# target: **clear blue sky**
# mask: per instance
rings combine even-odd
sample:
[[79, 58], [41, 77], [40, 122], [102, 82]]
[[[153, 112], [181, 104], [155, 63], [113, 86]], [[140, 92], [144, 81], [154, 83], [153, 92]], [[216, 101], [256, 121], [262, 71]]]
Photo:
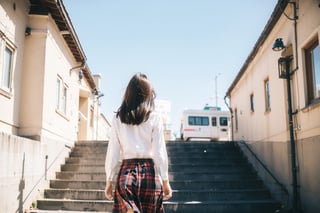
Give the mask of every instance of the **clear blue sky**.
[[141, 72], [147, 74], [154, 86], [157, 94], [157, 99], [171, 101], [171, 108], [172, 130], [178, 133], [181, 115], [184, 109], [202, 109], [205, 104], [214, 105], [216, 100], [215, 78], [218, 74], [217, 83], [218, 105], [225, 108], [223, 99], [227, 90], [245, 61], [271, 15], [277, 0], [237, 0], [229, 1], [207, 0], [100, 0], [85, 1], [64, 0], [65, 5], [88, 60], [87, 62], [93, 74], [100, 73], [102, 77], [102, 91], [105, 95], [102, 99], [102, 113], [110, 120], [122, 101], [122, 97], [127, 83], [134, 73]]

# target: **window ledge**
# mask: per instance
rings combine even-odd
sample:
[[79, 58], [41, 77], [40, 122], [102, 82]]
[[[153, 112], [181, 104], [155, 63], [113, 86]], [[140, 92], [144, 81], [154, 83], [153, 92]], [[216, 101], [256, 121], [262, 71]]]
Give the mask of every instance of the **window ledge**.
[[316, 108], [320, 107], [320, 99], [317, 99], [314, 103], [310, 103], [310, 104], [301, 109], [301, 111], [305, 113], [310, 111]]
[[267, 115], [271, 113], [271, 109], [269, 109], [265, 111], [264, 114]]
[[0, 94], [9, 99], [11, 99], [13, 96], [14, 95], [10, 92], [1, 88], [0, 89]]
[[69, 121], [70, 119], [65, 115], [66, 114], [61, 111], [57, 109], [55, 110], [57, 114], [58, 114], [66, 120]]

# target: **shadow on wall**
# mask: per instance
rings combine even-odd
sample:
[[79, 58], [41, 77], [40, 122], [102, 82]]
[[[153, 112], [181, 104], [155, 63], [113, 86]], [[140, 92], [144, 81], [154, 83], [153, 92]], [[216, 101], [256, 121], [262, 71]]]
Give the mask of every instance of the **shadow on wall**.
[[25, 187], [24, 171], [25, 163], [25, 153], [23, 154], [22, 169], [22, 174], [21, 179], [19, 185], [19, 194], [17, 198], [19, 201], [19, 206], [16, 212], [21, 213], [23, 213], [23, 202], [24, 204], [23, 198], [23, 194]]

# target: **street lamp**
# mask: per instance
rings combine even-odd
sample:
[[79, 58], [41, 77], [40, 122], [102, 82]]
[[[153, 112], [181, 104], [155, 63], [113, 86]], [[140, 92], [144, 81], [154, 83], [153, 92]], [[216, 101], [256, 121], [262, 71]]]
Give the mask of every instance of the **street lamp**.
[[100, 98], [104, 96], [103, 92], [102, 94], [101, 91], [96, 90], [96, 101], [95, 99], [96, 105], [96, 140], [98, 140], [98, 127], [99, 123], [100, 107]]
[[215, 75], [215, 103], [217, 108], [218, 106], [218, 88], [217, 84], [218, 84], [217, 80], [219, 76], [221, 73], [217, 73], [219, 74]]
[[[291, 63], [293, 59], [293, 55], [287, 55], [289, 56], [280, 57], [278, 60], [278, 74], [280, 79], [286, 79], [287, 88], [288, 114], [289, 131], [290, 137], [291, 162], [292, 177], [293, 197], [293, 213], [295, 213], [299, 212], [298, 209], [299, 196], [298, 192], [297, 175], [296, 152], [295, 141], [294, 137], [293, 118], [292, 105], [291, 88], [291, 76], [293, 72], [291, 70]], [[279, 39], [276, 39], [274, 44], [272, 48], [275, 51], [279, 51], [285, 49], [286, 47], [284, 46], [281, 38], [277, 38]]]

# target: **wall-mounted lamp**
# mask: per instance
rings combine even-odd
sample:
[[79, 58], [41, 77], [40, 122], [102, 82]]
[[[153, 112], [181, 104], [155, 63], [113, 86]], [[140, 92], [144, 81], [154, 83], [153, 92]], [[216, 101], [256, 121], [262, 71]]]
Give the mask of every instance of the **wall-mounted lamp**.
[[277, 38], [274, 43], [272, 49], [275, 51], [280, 51], [284, 49], [285, 47], [283, 43], [282, 38]]
[[98, 90], [95, 88], [90, 92], [94, 95], [98, 95]]
[[82, 80], [83, 76], [84, 75], [82, 70], [80, 70], [78, 74], [79, 80], [79, 81]]
[[30, 27], [26, 27], [25, 30], [25, 36], [27, 36], [31, 35], [31, 28]]
[[104, 96], [104, 94], [100, 92], [99, 93], [97, 97], [97, 99], [98, 99]]
[[290, 78], [288, 79], [290, 79], [291, 72], [290, 71], [290, 64], [293, 58], [292, 56], [289, 56], [285, 57], [280, 57], [278, 60], [278, 72], [279, 78], [284, 79]]
[[86, 62], [84, 61], [78, 66], [72, 67], [70, 70], [70, 76], [73, 71], [78, 71], [78, 77], [80, 83], [84, 76], [84, 70], [86, 67]]

